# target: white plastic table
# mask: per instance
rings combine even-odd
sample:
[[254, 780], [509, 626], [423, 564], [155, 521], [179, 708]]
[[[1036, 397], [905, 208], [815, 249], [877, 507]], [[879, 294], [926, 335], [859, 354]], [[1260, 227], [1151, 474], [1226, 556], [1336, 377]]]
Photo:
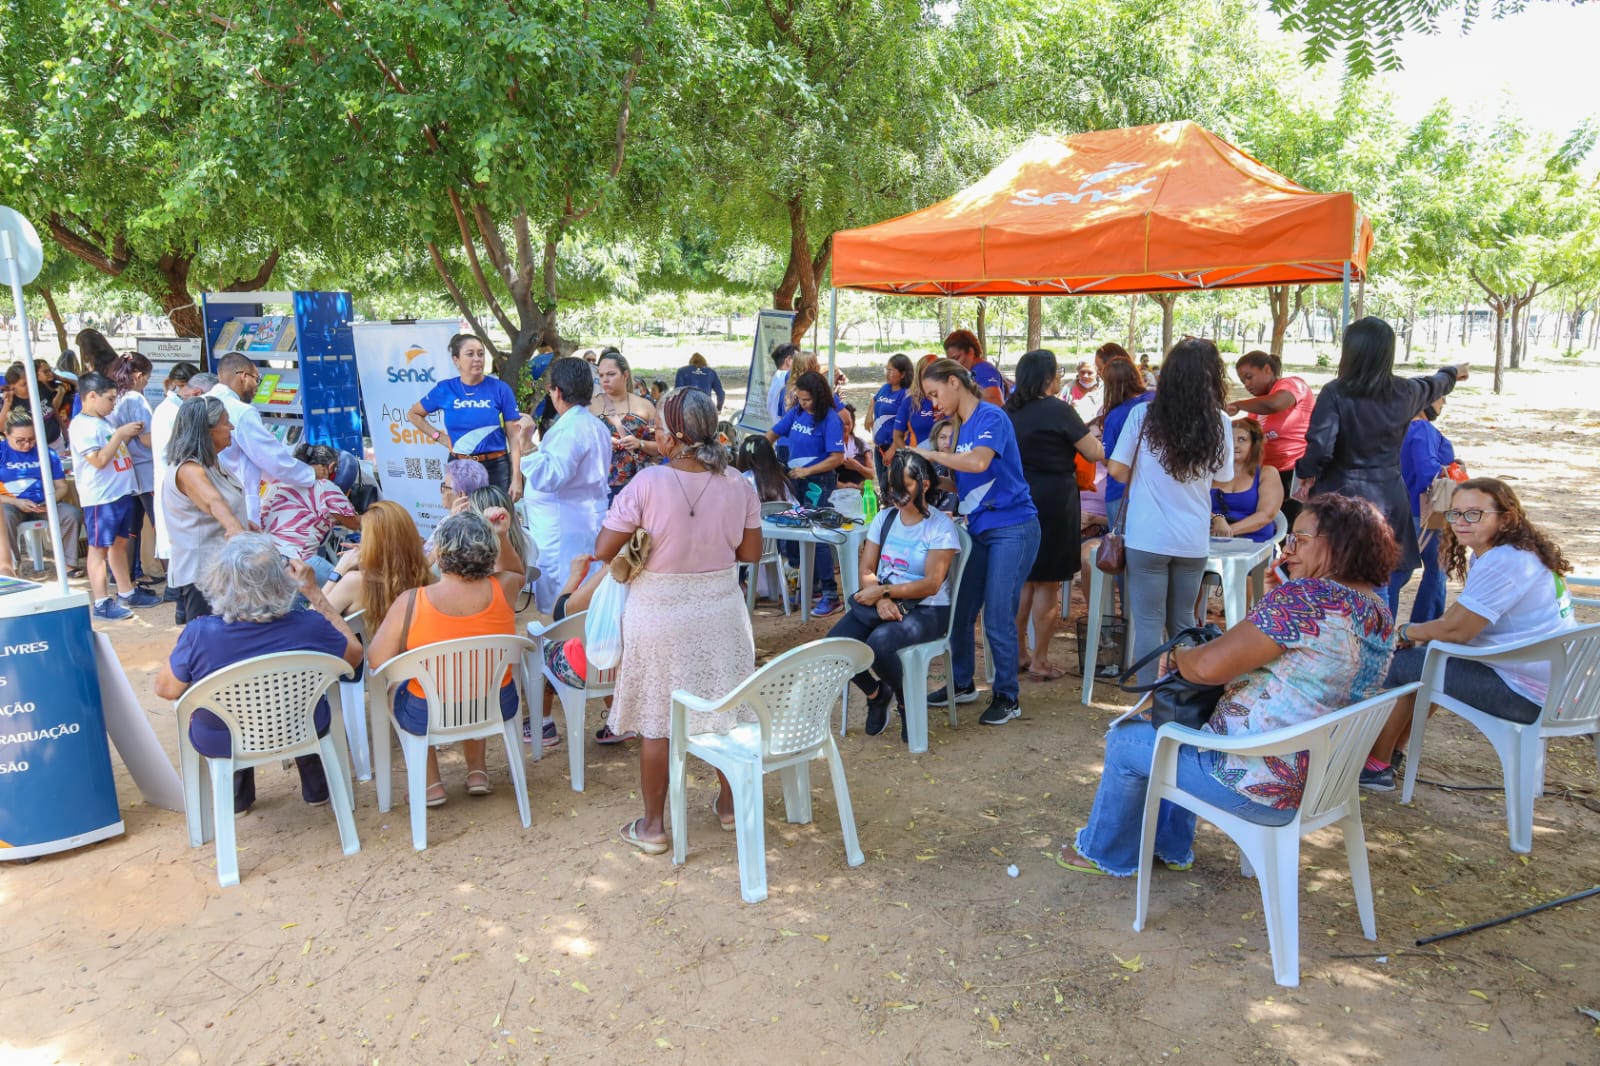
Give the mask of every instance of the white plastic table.
[[[1205, 572], [1218, 575], [1223, 590], [1225, 626], [1230, 628], [1244, 618], [1250, 601], [1264, 596], [1265, 568], [1272, 558], [1276, 545], [1271, 541], [1257, 542], [1242, 538], [1211, 538]], [[1094, 567], [1091, 563], [1086, 569], [1089, 576], [1087, 629], [1081, 702], [1088, 706], [1092, 699], [1103, 609], [1112, 577]], [[1127, 622], [1124, 669], [1130, 663], [1134, 637], [1132, 615], [1129, 611]]]
[[[779, 525], [764, 519], [762, 526], [763, 538], [796, 542], [800, 548], [799, 586], [800, 590], [800, 614], [802, 622], [809, 619], [811, 602], [810, 590], [816, 544], [823, 542], [811, 528]], [[854, 522], [850, 526], [831, 532], [843, 534], [847, 541], [842, 545], [827, 543], [838, 554], [841, 577], [840, 599], [846, 600], [860, 589], [860, 556], [870, 522]]]

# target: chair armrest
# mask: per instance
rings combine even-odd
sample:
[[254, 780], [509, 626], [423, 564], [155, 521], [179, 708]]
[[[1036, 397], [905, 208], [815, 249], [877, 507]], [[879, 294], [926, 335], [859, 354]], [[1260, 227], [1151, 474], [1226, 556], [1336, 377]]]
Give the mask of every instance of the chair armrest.
[[1157, 746], [1164, 744], [1185, 744], [1201, 749], [1246, 756], [1257, 756], [1293, 753], [1304, 749], [1304, 745], [1295, 743], [1300, 736], [1315, 729], [1317, 725], [1316, 718], [1306, 723], [1273, 732], [1227, 736], [1170, 723], [1162, 726], [1157, 732]]
[[681, 705], [687, 710], [703, 713], [714, 713], [726, 705], [726, 700], [711, 700], [700, 698], [685, 690], [674, 690], [671, 695], [674, 707]]
[[1550, 661], [1554, 656], [1552, 650], [1545, 647], [1568, 637], [1571, 631], [1563, 631], [1558, 633], [1535, 637], [1502, 645], [1476, 646], [1436, 641], [1428, 642], [1425, 664], [1436, 657], [1469, 659], [1486, 663]]

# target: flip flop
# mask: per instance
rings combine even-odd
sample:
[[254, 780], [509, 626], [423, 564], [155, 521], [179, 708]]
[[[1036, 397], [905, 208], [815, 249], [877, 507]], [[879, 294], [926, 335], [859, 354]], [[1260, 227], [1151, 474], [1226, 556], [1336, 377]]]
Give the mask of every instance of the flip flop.
[[1108, 876], [1106, 872], [1094, 866], [1066, 860], [1058, 849], [1055, 858], [1055, 864], [1066, 870], [1100, 876]]
[[1066, 671], [1057, 667], [1053, 667], [1049, 670], [1044, 672], [1033, 671], [1030, 667], [1026, 675], [1030, 681], [1043, 682], [1053, 681], [1061, 678], [1066, 675]]
[[489, 794], [493, 791], [486, 771], [478, 770], [468, 771], [467, 778], [467, 791], [469, 795], [481, 796]]
[[715, 797], [710, 804], [713, 813], [718, 820], [722, 830], [726, 832], [732, 832], [736, 830], [736, 817], [731, 816], [725, 821], [717, 807]]
[[426, 806], [432, 808], [444, 805], [447, 798], [442, 782], [435, 782], [427, 787], [426, 794]]
[[621, 734], [613, 733], [608, 726], [602, 726], [595, 734], [596, 743], [608, 745], [622, 743], [630, 740], [637, 739], [637, 733], [631, 730], [626, 731]]
[[619, 837], [625, 843], [640, 850], [648, 855], [656, 855], [664, 853], [669, 850], [671, 846], [669, 842], [655, 842], [646, 840], [638, 836], [637, 829], [639, 820], [637, 819], [619, 828]]

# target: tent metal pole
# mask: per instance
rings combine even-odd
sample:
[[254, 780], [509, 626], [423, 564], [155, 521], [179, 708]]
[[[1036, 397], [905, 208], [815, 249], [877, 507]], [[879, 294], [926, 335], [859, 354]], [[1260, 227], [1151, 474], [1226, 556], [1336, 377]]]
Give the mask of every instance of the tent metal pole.
[[837, 288], [830, 288], [830, 334], [828, 364], [828, 379], [831, 386], [836, 374], [837, 324]]
[[1350, 266], [1347, 260], [1342, 266], [1342, 317], [1340, 338], [1342, 344], [1342, 338], [1350, 323], [1351, 303], [1350, 280]]

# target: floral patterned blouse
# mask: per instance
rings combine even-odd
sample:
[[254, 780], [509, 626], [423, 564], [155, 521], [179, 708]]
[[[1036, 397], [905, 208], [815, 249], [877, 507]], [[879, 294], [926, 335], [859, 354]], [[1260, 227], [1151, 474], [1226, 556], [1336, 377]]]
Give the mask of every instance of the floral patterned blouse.
[[[1305, 722], [1368, 698], [1380, 691], [1394, 651], [1394, 626], [1386, 605], [1334, 581], [1317, 577], [1286, 582], [1261, 599], [1246, 619], [1283, 649], [1283, 656], [1228, 683], [1205, 730], [1224, 735], [1257, 734]], [[1221, 755], [1214, 770], [1217, 779], [1250, 800], [1277, 809], [1297, 809], [1305, 784], [1307, 753], [1301, 751], [1291, 758]]]
[[[614, 491], [620, 491], [639, 471], [660, 461], [657, 457], [645, 453], [642, 449], [632, 451], [616, 446], [613, 450], [608, 480], [609, 487]], [[624, 412], [613, 422], [608, 417], [607, 421], [616, 434], [630, 434], [642, 441], [655, 439], [652, 423], [643, 417], [631, 412]]]

